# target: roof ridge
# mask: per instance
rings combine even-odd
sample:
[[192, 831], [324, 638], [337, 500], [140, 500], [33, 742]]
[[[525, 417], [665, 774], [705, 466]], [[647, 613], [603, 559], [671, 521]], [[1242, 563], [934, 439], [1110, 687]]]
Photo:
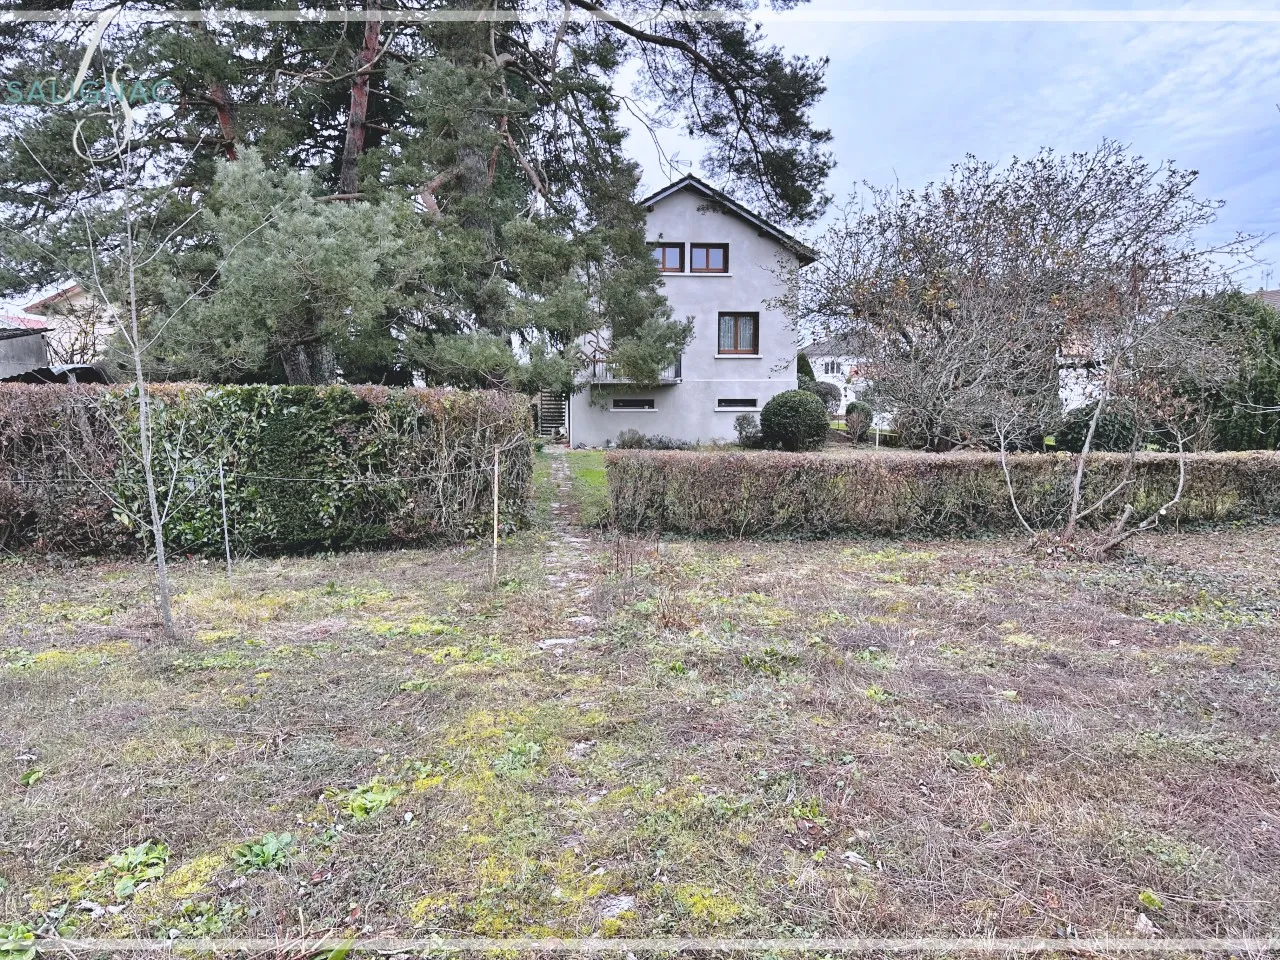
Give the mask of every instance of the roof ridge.
[[798, 256], [803, 266], [818, 260], [818, 253], [813, 248], [744, 205], [723, 191], [701, 179], [691, 172], [639, 200], [641, 206], [650, 206], [686, 187], [693, 186], [724, 205], [732, 212], [770, 234], [783, 246]]

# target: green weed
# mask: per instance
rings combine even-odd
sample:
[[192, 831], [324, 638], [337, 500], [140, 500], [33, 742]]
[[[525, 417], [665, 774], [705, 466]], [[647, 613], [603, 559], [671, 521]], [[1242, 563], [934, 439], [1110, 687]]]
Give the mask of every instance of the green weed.
[[94, 884], [108, 882], [112, 884], [114, 896], [120, 901], [133, 896], [138, 889], [163, 875], [170, 851], [166, 845], [149, 841], [136, 846], [128, 848], [107, 858], [106, 866], [91, 878]]
[[38, 952], [34, 945], [26, 946], [35, 942], [35, 934], [31, 929], [22, 923], [0, 923], [0, 960], [36, 960]]
[[950, 750], [947, 754], [948, 764], [955, 769], [962, 770], [983, 770], [992, 769], [996, 763], [995, 758], [988, 754], [979, 752], [965, 752], [957, 750]]
[[357, 821], [361, 821], [371, 818], [385, 809], [403, 792], [403, 788], [383, 783], [378, 777], [368, 783], [357, 787], [342, 796], [340, 803], [343, 811]]
[[259, 841], [242, 844], [235, 849], [234, 858], [237, 864], [244, 872], [249, 873], [256, 871], [277, 869], [287, 863], [294, 840], [290, 833], [277, 834], [268, 833]]
[[168, 919], [152, 921], [152, 927], [162, 930], [171, 938], [178, 936], [192, 938], [214, 937], [224, 934], [245, 916], [246, 908], [224, 901], [220, 907], [212, 902], [197, 902], [185, 899], [179, 906], [175, 914]]
[[742, 658], [742, 664], [751, 673], [771, 677], [776, 679], [781, 677], [786, 669], [799, 663], [800, 658], [793, 654], [786, 653], [774, 647], [770, 646], [765, 648], [760, 655], [745, 654]]
[[496, 772], [508, 775], [518, 774], [532, 769], [536, 766], [543, 751], [542, 746], [536, 742], [524, 741], [517, 741], [508, 746], [507, 750], [493, 760], [493, 766]]

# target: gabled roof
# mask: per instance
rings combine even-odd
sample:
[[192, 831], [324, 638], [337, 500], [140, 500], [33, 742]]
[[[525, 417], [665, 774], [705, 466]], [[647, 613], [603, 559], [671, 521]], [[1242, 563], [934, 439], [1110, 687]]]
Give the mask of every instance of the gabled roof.
[[723, 207], [725, 212], [732, 214], [757, 228], [761, 234], [770, 237], [797, 256], [803, 267], [818, 259], [818, 252], [739, 203], [723, 192], [694, 176], [689, 174], [646, 197], [640, 201], [643, 206], [650, 207], [677, 192], [688, 189], [700, 194]]
[[36, 314], [43, 314], [58, 303], [71, 298], [82, 292], [80, 284], [73, 281], [59, 288], [52, 293], [27, 305], [23, 308], [26, 312]]
[[829, 337], [824, 339], [817, 340], [803, 347], [799, 352], [810, 358], [817, 357], [848, 357], [855, 358], [859, 356], [858, 351], [849, 339], [838, 337]]

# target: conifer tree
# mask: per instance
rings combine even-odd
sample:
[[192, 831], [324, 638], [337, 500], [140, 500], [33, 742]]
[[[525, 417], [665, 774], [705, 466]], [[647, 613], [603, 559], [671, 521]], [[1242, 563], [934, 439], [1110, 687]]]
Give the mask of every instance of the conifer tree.
[[[116, 136], [93, 94], [117, 79], [130, 107], [129, 145], [146, 171], [137, 213], [149, 224], [150, 253], [136, 289], [143, 326], [165, 316], [164, 329], [147, 329], [151, 375], [238, 381], [329, 382], [333, 379], [535, 387], [569, 385], [581, 334], [611, 326], [618, 361], [640, 380], [673, 361], [690, 334], [686, 323], [669, 315], [644, 239], [636, 166], [624, 155], [618, 71], [635, 61], [652, 117], [682, 127], [707, 146], [703, 170], [773, 218], [794, 223], [814, 219], [826, 204], [827, 132], [813, 128], [808, 116], [822, 89], [823, 63], [787, 56], [750, 27], [748, 0], [650, 0], [616, 9], [585, 0], [550, 9], [521, 0], [498, 0], [488, 17], [433, 4], [368, 0], [361, 15], [336, 13], [321, 3], [255, 3], [258, 14], [160, 18], [187, 5], [160, 1], [98, 22], [87, 3], [41, 3], [80, 18], [0, 23], [11, 104], [0, 116], [0, 295], [14, 295], [88, 270], [85, 221], [97, 236], [111, 236], [121, 185], [81, 155], [110, 150]], [[88, 50], [93, 50], [87, 80], [66, 103], [41, 100], [45, 78], [59, 78], [64, 98]]]

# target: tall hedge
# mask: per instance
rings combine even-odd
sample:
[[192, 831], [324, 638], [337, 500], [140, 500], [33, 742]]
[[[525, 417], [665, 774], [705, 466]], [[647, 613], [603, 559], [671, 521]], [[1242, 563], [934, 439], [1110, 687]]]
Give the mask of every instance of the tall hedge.
[[[873, 535], [947, 535], [1018, 530], [997, 455], [977, 453], [935, 455], [884, 453], [856, 457], [782, 454], [608, 452], [605, 456], [613, 522], [621, 530], [655, 529], [691, 534], [735, 537], [760, 534], [812, 537], [846, 533]], [[1236, 519], [1275, 515], [1280, 508], [1280, 454], [1198, 454], [1190, 457], [1184, 498], [1167, 522]], [[1076, 458], [1059, 454], [1028, 454], [1011, 457], [1011, 470], [1021, 509], [1032, 526], [1050, 527], [1062, 521]], [[1156, 508], [1168, 500], [1177, 484], [1177, 455], [1140, 454], [1122, 502], [1132, 502], [1139, 512]], [[1127, 457], [1117, 453], [1090, 456], [1085, 495], [1099, 495], [1122, 479]]]
[[[360, 545], [400, 544], [433, 539], [459, 540], [483, 530], [491, 520], [493, 450], [501, 446], [499, 496], [502, 521], [508, 527], [520, 521], [528, 506], [532, 467], [527, 399], [503, 393], [354, 387], [205, 386], [169, 383], [150, 387], [154, 425], [153, 460], [167, 514], [165, 529], [172, 551], [217, 554], [223, 547], [223, 491], [233, 549], [240, 554], [290, 552]], [[129, 549], [147, 538], [145, 491], [138, 441], [136, 395], [122, 387], [0, 385], [0, 545], [81, 552]]]

